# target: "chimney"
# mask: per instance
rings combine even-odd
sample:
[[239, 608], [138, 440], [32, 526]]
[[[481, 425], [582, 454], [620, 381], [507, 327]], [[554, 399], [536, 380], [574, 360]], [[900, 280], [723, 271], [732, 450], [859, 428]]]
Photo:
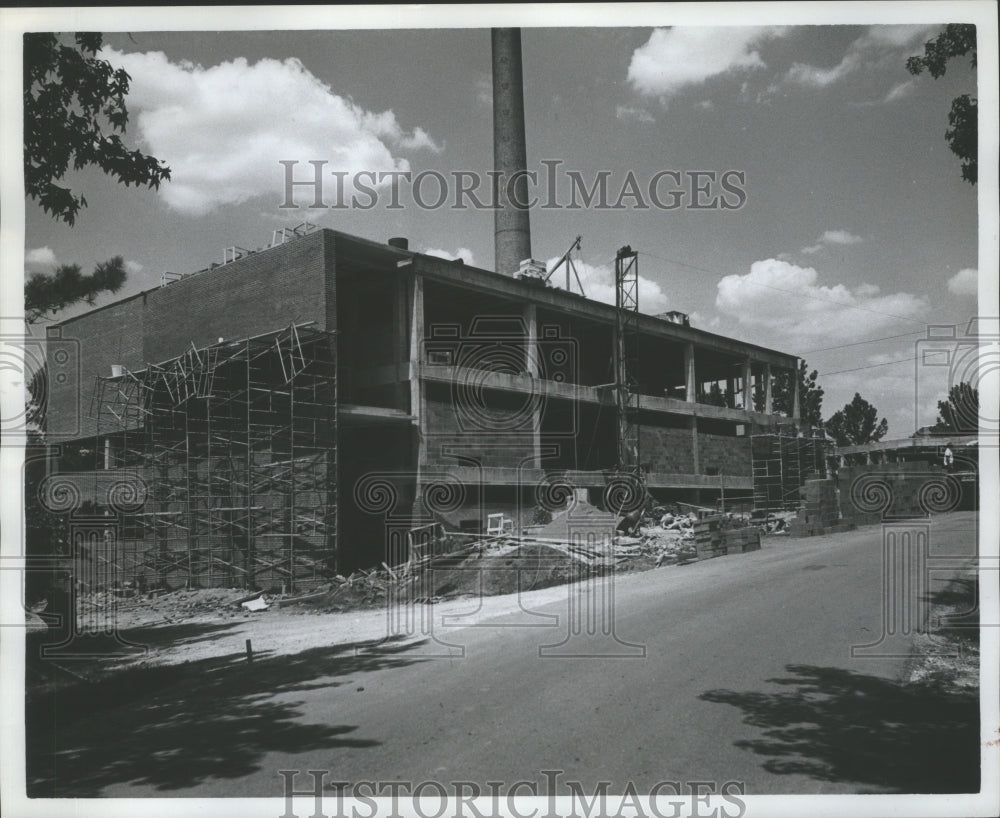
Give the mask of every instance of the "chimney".
[[497, 272], [513, 276], [519, 269], [522, 260], [531, 258], [529, 211], [526, 207], [518, 207], [508, 199], [507, 183], [519, 170], [522, 174], [515, 179], [511, 190], [514, 201], [524, 204], [528, 202], [527, 170], [520, 29], [506, 28], [491, 30], [492, 44], [494, 162], [494, 170], [499, 174], [495, 216], [495, 268]]

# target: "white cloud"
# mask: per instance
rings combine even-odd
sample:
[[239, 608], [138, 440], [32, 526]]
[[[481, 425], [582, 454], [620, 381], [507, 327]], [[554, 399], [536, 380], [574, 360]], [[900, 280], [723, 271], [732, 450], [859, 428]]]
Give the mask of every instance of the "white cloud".
[[[837, 83], [860, 68], [877, 64], [878, 57], [884, 57], [887, 51], [908, 51], [917, 40], [934, 30], [937, 26], [917, 25], [878, 25], [869, 27], [866, 32], [851, 42], [839, 63], [832, 67], [826, 68], [803, 63], [794, 63], [785, 76], [786, 81], [810, 87], [824, 88]], [[905, 81], [891, 89], [883, 102], [891, 102], [910, 92]]]
[[444, 147], [439, 145], [419, 126], [414, 128], [412, 134], [408, 135], [404, 135], [397, 139], [399, 147], [409, 150], [426, 149], [436, 153], [441, 153]]
[[818, 238], [816, 244], [802, 248], [801, 252], [807, 254], [813, 254], [818, 252], [828, 245], [854, 245], [862, 242], [863, 238], [853, 234], [845, 230], [827, 230]]
[[137, 274], [141, 272], [144, 268], [142, 264], [138, 262], [131, 260], [127, 260], [124, 265], [126, 270], [130, 274]]
[[887, 93], [883, 102], [890, 103], [908, 96], [913, 90], [916, 83], [912, 80], [908, 80], [894, 85]]
[[908, 47], [941, 27], [937, 25], [913, 24], [906, 25], [878, 25], [870, 26], [864, 34], [852, 45], [859, 48], [878, 47], [886, 46], [897, 48]]
[[861, 65], [861, 56], [855, 52], [848, 52], [838, 64], [830, 68], [823, 68], [801, 63], [794, 63], [790, 68], [787, 75], [787, 79], [792, 82], [809, 86], [822, 88], [836, 83]]
[[28, 250], [25, 255], [25, 262], [27, 266], [37, 267], [55, 267], [57, 264], [57, 259], [53, 250], [47, 246]]
[[704, 110], [711, 110], [715, 108], [714, 103], [710, 100], [707, 99], [697, 102], [694, 107]]
[[967, 296], [974, 296], [978, 295], [978, 273], [977, 269], [971, 268], [966, 268], [961, 270], [948, 280], [947, 285], [949, 291], [953, 294]]
[[864, 240], [859, 236], [855, 235], [845, 230], [826, 230], [818, 240], [823, 243], [843, 245], [851, 245], [860, 243]]
[[773, 258], [754, 262], [748, 274], [726, 276], [717, 284], [716, 309], [741, 327], [763, 339], [777, 337], [791, 349], [800, 349], [820, 341], [856, 341], [859, 325], [863, 325], [867, 333], [875, 333], [899, 324], [900, 319], [916, 319], [929, 309], [926, 299], [906, 293], [880, 295], [876, 285], [863, 284], [852, 289], [842, 284], [827, 285], [820, 282], [816, 269]]
[[891, 87], [885, 95], [877, 99], [850, 103], [851, 105], [859, 107], [870, 107], [894, 103], [911, 95], [916, 87], [916, 80], [909, 80], [898, 83]]
[[691, 325], [698, 328], [703, 329], [715, 330], [719, 328], [721, 324], [721, 320], [718, 315], [707, 316], [696, 310], [689, 313], [689, 320]]
[[[594, 266], [579, 260], [574, 260], [575, 267], [587, 298], [612, 305], [616, 302], [613, 268], [604, 265]], [[670, 307], [667, 297], [658, 283], [640, 275], [638, 281], [638, 299], [640, 312], [653, 315], [667, 311]], [[565, 289], [565, 268], [561, 267], [550, 279], [549, 283], [558, 288]], [[553, 257], [548, 260], [546, 269], [551, 271], [560, 258]], [[571, 272], [571, 288], [573, 292], [579, 292], [579, 288]]]
[[[164, 200], [171, 208], [197, 216], [223, 206], [267, 195], [279, 203], [284, 199], [284, 170], [279, 160], [295, 160], [301, 164], [294, 168], [296, 180], [313, 179], [310, 160], [327, 160], [325, 180], [330, 184], [323, 198], [332, 204], [337, 193], [332, 171], [409, 171], [408, 161], [395, 155], [394, 150], [426, 149], [436, 151], [441, 149], [421, 127], [405, 132], [392, 111], [374, 113], [337, 94], [296, 59], [264, 59], [252, 64], [242, 57], [207, 68], [187, 61], [171, 62], [163, 52], [125, 53], [105, 48], [100, 56], [126, 69], [132, 78], [128, 102], [140, 136], [151, 153], [171, 167], [172, 178], [159, 189]], [[298, 187], [296, 199], [304, 202], [314, 192]]]
[[651, 123], [655, 122], [654, 116], [644, 109], [629, 106], [619, 105], [616, 108], [616, 117], [621, 120], [626, 120], [630, 119], [644, 123]]
[[448, 260], [455, 260], [461, 258], [465, 264], [472, 266], [478, 266], [473, 253], [470, 249], [464, 247], [460, 247], [453, 252], [447, 250], [435, 248], [428, 248], [421, 251], [426, 255], [440, 258]]
[[752, 70], [766, 67], [757, 49], [766, 40], [784, 34], [784, 28], [749, 27], [690, 27], [658, 28], [653, 31], [648, 41], [633, 52], [628, 71], [628, 80], [639, 93], [654, 96], [670, 96], [686, 86], [698, 85], [713, 77], [730, 72]]

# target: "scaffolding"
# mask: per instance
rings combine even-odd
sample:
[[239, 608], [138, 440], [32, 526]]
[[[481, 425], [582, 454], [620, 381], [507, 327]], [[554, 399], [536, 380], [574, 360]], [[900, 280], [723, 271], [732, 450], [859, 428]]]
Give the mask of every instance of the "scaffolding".
[[163, 587], [232, 587], [303, 590], [326, 580], [335, 568], [337, 523], [336, 348], [334, 336], [304, 323], [246, 339], [196, 348], [193, 344], [183, 355], [145, 369], [97, 379], [92, 413], [97, 417], [98, 434], [109, 441], [110, 451], [102, 454], [104, 468], [120, 466], [137, 469], [147, 487], [147, 502], [121, 520], [120, 578]]
[[639, 387], [636, 379], [639, 357], [638, 298], [638, 253], [626, 245], [617, 252], [615, 265], [616, 299], [615, 376], [616, 402], [618, 418], [618, 471], [639, 476], [640, 468], [639, 435]]
[[800, 503], [800, 489], [806, 480], [826, 478], [826, 458], [831, 444], [823, 437], [800, 435], [794, 428], [788, 431], [779, 426], [775, 432], [751, 435], [751, 453], [754, 507], [759, 510], [774, 511], [796, 510]]

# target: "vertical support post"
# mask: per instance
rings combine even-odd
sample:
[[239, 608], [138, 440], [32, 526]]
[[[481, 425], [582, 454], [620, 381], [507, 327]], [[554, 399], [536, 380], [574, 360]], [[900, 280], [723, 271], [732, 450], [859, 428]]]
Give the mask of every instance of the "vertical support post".
[[773, 414], [772, 372], [770, 363], [765, 363], [764, 368], [764, 414]]
[[797, 420], [801, 417], [800, 404], [800, 388], [798, 370], [797, 366], [792, 372], [793, 395], [792, 410], [792, 419]]
[[425, 388], [422, 378], [425, 330], [424, 279], [416, 272], [412, 280], [409, 359], [410, 413], [414, 417], [415, 441], [416, 445], [415, 460], [414, 511], [422, 506], [422, 472], [427, 459], [427, 447], [425, 431], [426, 415], [426, 403]]
[[694, 349], [693, 343], [686, 343], [684, 347], [684, 365], [685, 369], [686, 401], [692, 403], [697, 402], [696, 371]]
[[189, 413], [185, 410], [184, 417], [185, 444], [184, 449], [185, 462], [184, 466], [186, 518], [188, 523], [187, 558], [187, 578], [186, 587], [192, 587], [193, 575], [193, 551], [197, 543], [197, 519], [192, 503], [191, 471], [193, 467], [193, 463], [191, 455], [191, 443], [189, 423]]
[[246, 365], [245, 399], [246, 403], [246, 490], [245, 494], [247, 507], [246, 512], [245, 565], [246, 571], [244, 576], [245, 586], [249, 588], [255, 584], [255, 559], [256, 541], [254, 511], [253, 457], [252, 406], [251, 363], [248, 340], [243, 349]]
[[414, 275], [413, 280], [411, 307], [409, 357], [410, 414], [414, 416], [416, 424], [422, 438], [423, 426], [423, 392], [422, 377], [424, 326], [424, 281], [421, 275]]
[[409, 313], [407, 277], [403, 275], [398, 275], [394, 289], [393, 308], [393, 358], [394, 372], [393, 376], [395, 397], [398, 409], [405, 410], [408, 398], [407, 391], [408, 383], [402, 382], [401, 375], [402, 366], [408, 363], [410, 337], [408, 331]]
[[294, 594], [296, 590], [295, 547], [296, 520], [297, 514], [297, 488], [296, 457], [295, 448], [296, 444], [295, 433], [295, 377], [294, 372], [288, 380], [289, 400], [289, 444], [290, 466], [289, 511], [288, 544], [289, 578], [289, 592]]
[[700, 465], [698, 439], [698, 430], [697, 417], [693, 415], [689, 417], [689, 425], [691, 432], [691, 439], [694, 474], [700, 474]]
[[639, 356], [638, 303], [638, 253], [626, 246], [619, 249], [615, 262], [616, 298], [616, 341], [614, 350], [615, 376], [618, 423], [618, 468], [622, 471], [637, 474], [641, 471], [639, 421], [639, 400], [638, 363]]
[[750, 359], [746, 359], [743, 364], [742, 403], [744, 411], [754, 411], [752, 380], [753, 376], [752, 363]]
[[[204, 399], [206, 418], [205, 422], [206, 450], [206, 466], [205, 512], [207, 524], [208, 587], [214, 587], [214, 561], [213, 557], [216, 540], [215, 534], [216, 528], [214, 524], [213, 513], [212, 482], [215, 471], [212, 459], [212, 427], [211, 422], [212, 406], [211, 391]], [[211, 377], [210, 372], [207, 377]]]
[[[529, 375], [536, 381], [540, 376], [539, 362], [537, 308], [535, 304], [526, 304], [523, 308], [523, 318], [526, 330], [525, 345], [525, 368]], [[533, 409], [532, 426], [533, 468], [538, 469], [542, 468], [541, 457], [541, 444], [542, 402], [537, 401]], [[541, 385], [536, 383], [533, 388], [541, 389]]]

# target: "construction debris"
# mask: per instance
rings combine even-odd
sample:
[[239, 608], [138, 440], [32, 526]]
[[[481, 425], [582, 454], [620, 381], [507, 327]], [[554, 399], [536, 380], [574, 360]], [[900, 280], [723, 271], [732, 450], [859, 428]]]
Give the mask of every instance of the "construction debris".
[[90, 615], [113, 608], [123, 628], [154, 622], [171, 622], [220, 616], [247, 616], [276, 607], [294, 613], [349, 610], [410, 603], [433, 604], [443, 598], [514, 593], [579, 581], [611, 571], [633, 571], [671, 565], [682, 565], [728, 553], [741, 553], [760, 548], [760, 537], [783, 532], [792, 513], [755, 515], [713, 514], [711, 509], [680, 504], [647, 506], [631, 525], [632, 537], [614, 533], [620, 518], [592, 506], [577, 496], [547, 524], [527, 527], [515, 534], [508, 526], [492, 527], [490, 535], [450, 532], [439, 523], [413, 531], [408, 561], [355, 570], [347, 576], [337, 574], [306, 594], [285, 593], [283, 589], [193, 589], [164, 592], [151, 588], [147, 593], [123, 598], [118, 588], [78, 598], [78, 611]]

